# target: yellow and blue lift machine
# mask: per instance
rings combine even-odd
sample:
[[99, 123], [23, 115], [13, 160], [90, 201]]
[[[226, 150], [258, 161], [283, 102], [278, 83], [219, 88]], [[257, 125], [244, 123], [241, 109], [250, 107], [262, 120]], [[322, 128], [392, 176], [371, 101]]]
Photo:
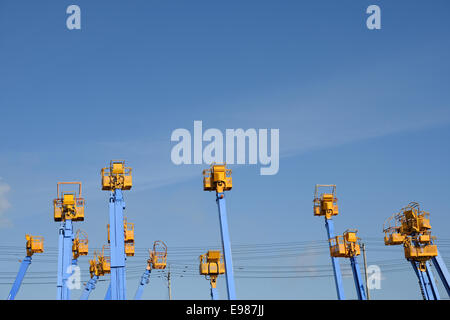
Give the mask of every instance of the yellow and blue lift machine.
[[424, 300], [439, 300], [440, 296], [437, 287], [431, 268], [431, 260], [437, 272], [448, 295], [450, 296], [450, 274], [441, 256], [435, 243], [435, 237], [431, 236], [431, 227], [429, 213], [420, 209], [420, 205], [416, 202], [410, 202], [407, 206], [403, 208], [397, 213], [387, 219], [383, 227], [385, 245], [403, 245], [405, 258], [410, 262], [418, 279], [421, 293]]
[[132, 181], [131, 168], [125, 166], [125, 161], [121, 160], [112, 160], [109, 167], [102, 168], [101, 172], [102, 180], [102, 190], [110, 191], [109, 204], [110, 238], [111, 268], [111, 274], [110, 291], [112, 300], [126, 300], [126, 287], [125, 264], [126, 259], [125, 246], [124, 214], [125, 204], [122, 191], [131, 189], [132, 185]]
[[162, 240], [158, 240], [154, 242], [152, 251], [149, 250], [149, 258], [147, 261], [147, 266], [142, 276], [137, 290], [134, 299], [136, 300], [140, 300], [142, 296], [145, 285], [149, 283], [151, 271], [153, 269], [162, 270], [166, 268], [167, 264], [167, 246]]
[[[125, 256], [126, 254], [125, 260], [126, 262], [126, 257], [133, 256], [134, 256], [135, 252], [134, 231], [134, 223], [128, 223], [126, 218], [125, 216], [123, 220], [124, 222], [124, 240]], [[106, 300], [111, 300], [111, 284], [110, 282], [105, 299]], [[111, 242], [110, 237], [110, 226], [108, 223], [107, 227], [108, 239], [108, 248], [110, 248], [110, 246], [109, 246]]]
[[[73, 221], [84, 221], [84, 209], [85, 201], [82, 197], [81, 190], [81, 182], [57, 182], [57, 198], [53, 200], [54, 214], [54, 221], [60, 222], [58, 248], [57, 295], [57, 300], [70, 300], [70, 290], [67, 285], [67, 281], [71, 275], [72, 264], [77, 262], [73, 258], [73, 242], [74, 238], [73, 227]], [[78, 190], [72, 191], [62, 191], [62, 186], [78, 187]]]
[[199, 269], [200, 275], [204, 275], [206, 279], [210, 281], [211, 291], [211, 300], [218, 300], [219, 298], [217, 287], [217, 279], [219, 275], [225, 273], [225, 268], [223, 260], [223, 256], [221, 255], [220, 251], [216, 250], [209, 250], [206, 254], [199, 256], [200, 262]]
[[14, 300], [19, 290], [28, 268], [32, 261], [32, 255], [35, 253], [40, 253], [44, 252], [43, 241], [43, 237], [37, 236], [26, 235], [26, 257], [22, 261], [20, 265], [19, 271], [14, 282], [9, 294], [7, 300]]
[[88, 255], [88, 238], [87, 233], [81, 230], [77, 230], [77, 231], [73, 240], [72, 251], [72, 265], [77, 265], [78, 263], [78, 259], [80, 256], [84, 256]]
[[105, 255], [105, 251], [106, 247], [103, 245], [101, 253], [94, 252], [94, 259], [89, 260], [90, 268], [89, 270], [91, 278], [87, 283], [79, 300], [87, 300], [92, 290], [94, 290], [99, 277], [103, 276], [106, 274], [110, 274], [111, 270], [110, 257]]
[[363, 282], [361, 277], [359, 265], [357, 260], [357, 256], [360, 255], [360, 238], [356, 236], [358, 230], [354, 229], [349, 229], [341, 236], [337, 236], [330, 239], [330, 253], [331, 257], [338, 258], [342, 257], [350, 259], [353, 276], [358, 298], [360, 300], [367, 300]]
[[[317, 184], [315, 187], [315, 193], [313, 203], [313, 208], [314, 216], [324, 216], [325, 220], [325, 225], [327, 233], [330, 249], [331, 251], [331, 239], [335, 237], [334, 234], [334, 223], [332, 219], [333, 216], [338, 215], [338, 209], [336, 193], [336, 185], [323, 185]], [[335, 282], [337, 292], [337, 296], [339, 300], [345, 300], [345, 297], [343, 284], [339, 261], [336, 257], [331, 256]], [[324, 189], [328, 189], [327, 192], [323, 192]]]
[[232, 189], [232, 184], [231, 169], [227, 169], [225, 164], [217, 165], [219, 164], [212, 164], [210, 168], [203, 170], [203, 185], [204, 191], [216, 191], [216, 202], [218, 206], [220, 226], [222, 242], [222, 247], [224, 255], [225, 270], [228, 298], [230, 300], [235, 300], [236, 298], [232, 257], [231, 244], [228, 225], [225, 198], [225, 191], [228, 191]]

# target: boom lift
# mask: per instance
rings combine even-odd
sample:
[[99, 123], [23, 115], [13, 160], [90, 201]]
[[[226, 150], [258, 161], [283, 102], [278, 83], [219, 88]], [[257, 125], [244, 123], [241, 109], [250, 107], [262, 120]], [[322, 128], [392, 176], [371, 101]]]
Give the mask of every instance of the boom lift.
[[125, 207], [122, 191], [131, 189], [132, 185], [132, 181], [131, 168], [125, 166], [125, 161], [121, 160], [111, 160], [109, 167], [106, 167], [101, 170], [102, 182], [102, 190], [110, 191], [109, 206], [109, 216], [111, 237], [110, 241], [111, 255], [111, 299], [116, 300], [126, 300], [126, 295], [125, 261], [126, 252], [125, 254], [124, 218], [123, 211]]
[[137, 290], [135, 296], [134, 300], [140, 300], [143, 294], [144, 286], [149, 283], [150, 275], [152, 269], [156, 269], [161, 270], [165, 269], [167, 264], [167, 246], [162, 240], [158, 240], [154, 242], [152, 251], [149, 250], [149, 258], [147, 261], [147, 266], [142, 276]]
[[32, 255], [35, 253], [44, 253], [43, 241], [43, 237], [39, 236], [33, 236], [26, 234], [26, 257], [22, 261], [18, 273], [8, 296], [7, 300], [14, 300], [19, 290], [27, 270], [32, 261]]
[[214, 250], [210, 250], [205, 254], [200, 256], [200, 263], [199, 267], [200, 275], [204, 275], [207, 280], [210, 280], [211, 290], [211, 296], [212, 300], [218, 300], [219, 298], [216, 286], [217, 284], [217, 277], [221, 274], [225, 274], [225, 268], [223, 260], [223, 256], [221, 255], [220, 251]]
[[[127, 219], [128, 218], [124, 217], [124, 226], [123, 224], [124, 232], [124, 248], [126, 257], [125, 258], [125, 262], [127, 256], [134, 256], [135, 252], [134, 231], [134, 223], [127, 223]], [[111, 300], [111, 282], [108, 287], [107, 293], [105, 297], [105, 300]], [[108, 223], [107, 227], [108, 233], [108, 244], [110, 244], [110, 226]]]
[[359, 239], [356, 234], [358, 230], [354, 229], [350, 229], [344, 232], [343, 236], [337, 236], [330, 239], [330, 253], [331, 257], [337, 258], [341, 257], [350, 259], [354, 281], [359, 301], [360, 300], [367, 300], [366, 295], [364, 287], [360, 273], [359, 265], [356, 257], [360, 254], [360, 237]]
[[[81, 195], [81, 182], [57, 182], [57, 198], [53, 200], [54, 214], [54, 221], [60, 222], [59, 235], [58, 258], [57, 292], [57, 300], [70, 300], [70, 291], [67, 285], [67, 280], [71, 275], [70, 273], [72, 261], [72, 249], [74, 236], [73, 231], [73, 226], [72, 221], [84, 221], [84, 209], [85, 201]], [[60, 185], [75, 187], [78, 187], [78, 191], [73, 191], [69, 192], [63, 191], [60, 192]]]
[[203, 170], [203, 187], [204, 191], [216, 191], [216, 202], [218, 206], [222, 242], [222, 246], [224, 257], [228, 298], [230, 300], [235, 300], [236, 298], [232, 258], [231, 245], [228, 225], [225, 198], [225, 191], [228, 191], [232, 189], [232, 184], [231, 169], [227, 169], [225, 164], [219, 165], [213, 163], [210, 168]]
[[[315, 187], [315, 193], [313, 203], [313, 208], [314, 216], [324, 216], [328, 239], [331, 253], [331, 241], [334, 237], [334, 223], [332, 219], [333, 216], [338, 215], [338, 209], [336, 193], [336, 185], [321, 185], [317, 184]], [[345, 300], [344, 288], [343, 285], [342, 276], [338, 259], [331, 255], [331, 258], [333, 269], [337, 294], [339, 300]], [[332, 189], [326, 193], [321, 190], [328, 189]]]
[[88, 255], [88, 238], [87, 233], [81, 230], [77, 230], [76, 234], [73, 240], [72, 251], [72, 265], [77, 265], [77, 263], [79, 256], [84, 256]]
[[111, 273], [110, 257], [105, 255], [105, 246], [103, 246], [101, 253], [94, 252], [94, 259], [89, 260], [90, 266], [90, 270], [89, 268], [91, 278], [86, 285], [80, 298], [80, 300], [87, 300], [92, 290], [95, 289], [95, 286], [100, 276], [105, 276], [103, 275]]
[[405, 258], [410, 262], [418, 279], [422, 296], [424, 300], [439, 300], [440, 296], [435, 281], [432, 271], [430, 269], [431, 266], [430, 261], [432, 261], [445, 288], [450, 297], [450, 275], [446, 266], [439, 252], [435, 243], [435, 237], [431, 236], [431, 226], [429, 217], [429, 213], [420, 209], [420, 205], [416, 202], [410, 202], [407, 206], [403, 208], [397, 213], [387, 219], [383, 227], [385, 245], [403, 245]]

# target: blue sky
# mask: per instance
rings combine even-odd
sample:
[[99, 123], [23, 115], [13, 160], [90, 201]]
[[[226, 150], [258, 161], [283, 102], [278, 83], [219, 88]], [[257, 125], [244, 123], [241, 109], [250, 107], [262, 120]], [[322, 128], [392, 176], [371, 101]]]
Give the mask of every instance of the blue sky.
[[[134, 189], [125, 193], [128, 219], [136, 224], [137, 256], [129, 259], [130, 269], [136, 270], [127, 285], [132, 299], [141, 267], [144, 272], [147, 248], [158, 238], [167, 242], [174, 269], [190, 262], [194, 271], [198, 253], [221, 243], [214, 194], [202, 192], [201, 171], [206, 165], [174, 165], [170, 159], [172, 130], [179, 128], [193, 129], [193, 120], [202, 120], [204, 128], [278, 128], [280, 132], [280, 171], [274, 176], [259, 176], [259, 165], [233, 165], [234, 189], [227, 194], [232, 246], [300, 242], [326, 240], [324, 221], [311, 215], [314, 184], [336, 184], [342, 213], [334, 220], [338, 234], [349, 228], [358, 228], [361, 239], [368, 239], [368, 264], [393, 259], [406, 266], [404, 272], [383, 272], [382, 289], [371, 293], [377, 299], [420, 299], [417, 281], [402, 256], [402, 249], [381, 246], [383, 221], [410, 201], [419, 201], [431, 214], [434, 235], [443, 240], [441, 253], [450, 258], [450, 250], [445, 251], [445, 240], [449, 240], [448, 168], [450, 128], [450, 59], [448, 1], [308, 1], [273, 0], [185, 1], [9, 1], [0, 1], [0, 139], [0, 244], [13, 251], [2, 255], [0, 294], [7, 296], [23, 252], [25, 233], [44, 235], [46, 254], [33, 256], [29, 282], [40, 282], [38, 272], [46, 272], [45, 284], [24, 283], [17, 299], [54, 299], [56, 270], [57, 224], [52, 220], [51, 203], [56, 193], [56, 181], [81, 180], [86, 201], [86, 220], [76, 226], [88, 232], [91, 246], [100, 247], [106, 240], [107, 193], [100, 190], [100, 169], [112, 159], [123, 158], [133, 167]], [[236, 279], [237, 298], [276, 299], [336, 299], [332, 278], [276, 278], [268, 278]], [[329, 265], [325, 243], [318, 255], [307, 245], [296, 255], [245, 261], [246, 250], [234, 262], [245, 267], [288, 265]], [[193, 276], [173, 278], [173, 294], [176, 299], [209, 299], [207, 280]], [[366, 29], [366, 7], [377, 3], [382, 9], [382, 30]], [[66, 7], [75, 3], [81, 7], [82, 30], [66, 29]], [[145, 299], [167, 299], [164, 281], [156, 277], [144, 294]], [[347, 297], [356, 297], [351, 278], [345, 278]], [[91, 297], [102, 299], [106, 288], [101, 282]], [[180, 258], [186, 246], [192, 249], [192, 257]], [[225, 298], [225, 284], [223, 278], [219, 282], [220, 295]], [[82, 258], [79, 264], [87, 274], [87, 258]]]

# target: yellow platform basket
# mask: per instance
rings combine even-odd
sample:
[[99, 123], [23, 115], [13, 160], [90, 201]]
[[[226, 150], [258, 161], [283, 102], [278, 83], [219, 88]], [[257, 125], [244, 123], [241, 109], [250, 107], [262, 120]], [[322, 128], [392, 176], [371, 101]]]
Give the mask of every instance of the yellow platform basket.
[[134, 223], [127, 223], [126, 219], [125, 221], [124, 219], [124, 228], [125, 236], [124, 234], [125, 242], [134, 242]]
[[[314, 216], [325, 216], [328, 220], [333, 216], [338, 215], [339, 212], [337, 203], [336, 190], [336, 185], [316, 185], [315, 189], [315, 193], [313, 203], [313, 210]], [[324, 188], [331, 188], [331, 192], [323, 193], [319, 192]]]
[[127, 242], [129, 243], [125, 243], [125, 252], [126, 256], [134, 256], [135, 252], [135, 247], [134, 242]]
[[102, 276], [111, 272], [111, 265], [110, 256], [106, 256], [105, 252], [108, 248], [109, 250], [109, 246], [103, 245], [101, 254], [97, 254], [96, 256], [97, 260], [97, 265], [98, 275]]
[[101, 276], [100, 275], [97, 268], [97, 264], [95, 259], [90, 259], [89, 262], [89, 270], [91, 278], [95, 275], [97, 276]]
[[333, 257], [343, 257], [348, 258], [360, 255], [360, 250], [359, 239], [356, 235], [357, 231], [353, 229], [348, 229], [350, 230], [345, 231], [343, 235], [334, 237], [330, 239], [330, 255]]
[[[84, 221], [85, 211], [84, 213], [85, 205], [85, 200], [81, 196], [81, 182], [57, 182], [57, 198], [53, 200], [54, 221], [70, 220], [75, 221]], [[60, 192], [60, 187], [63, 185], [69, 185], [78, 187], [78, 191], [70, 192]]]
[[97, 260], [96, 264], [97, 264], [98, 275], [102, 276], [106, 274], [111, 273], [111, 257], [106, 254], [106, 251], [109, 251], [109, 245], [103, 245], [102, 250], [102, 252], [98, 254], [94, 254], [94, 257], [98, 259]]
[[84, 256], [88, 254], [89, 248], [88, 250], [88, 245], [87, 241], [85, 242], [80, 242], [78, 248], [78, 252], [80, 256]]
[[27, 256], [31, 256], [35, 253], [43, 253], [44, 251], [44, 238], [41, 236], [34, 236], [26, 234], [26, 246]]
[[54, 221], [57, 222], [62, 220], [62, 207], [57, 203], [58, 199], [54, 199], [53, 201]]
[[213, 250], [209, 250], [206, 254], [199, 256], [200, 262], [199, 269], [200, 275], [217, 275], [225, 273], [225, 267], [223, 257], [219, 251]]
[[405, 257], [412, 260], [419, 261], [425, 261], [437, 256], [438, 254], [436, 245], [433, 245], [429, 244], [431, 245], [420, 246], [408, 245], [404, 247]]
[[112, 160], [109, 167], [102, 168], [101, 172], [102, 180], [102, 190], [110, 190], [112, 191], [116, 189], [130, 190], [132, 186], [132, 179], [131, 168], [125, 166], [125, 160]]
[[360, 247], [359, 243], [360, 239], [357, 235], [357, 230], [355, 229], [349, 229], [345, 231], [343, 235], [344, 241], [346, 248], [346, 253], [347, 257], [351, 257], [360, 255]]
[[75, 237], [73, 241], [72, 249], [73, 255], [73, 259], [78, 259], [79, 256], [84, 256], [88, 255], [89, 248], [87, 235], [84, 231], [80, 230], [78, 230]]
[[345, 244], [343, 239], [342, 236], [337, 236], [335, 237], [330, 239], [330, 255], [333, 257], [345, 257], [347, 256], [347, 252]]
[[392, 233], [390, 234], [386, 234], [384, 240], [385, 245], [399, 245], [404, 243], [406, 236], [399, 233]]
[[204, 191], [214, 191], [219, 192], [228, 191], [232, 189], [232, 180], [231, 173], [232, 173], [231, 169], [227, 169], [225, 164], [219, 165], [213, 164], [210, 168], [203, 170], [203, 185]]
[[110, 257], [104, 256], [100, 261], [101, 271], [101, 275], [108, 274], [112, 271], [111, 270]]
[[420, 210], [420, 205], [416, 202], [411, 202], [404, 208], [402, 208], [398, 216], [401, 223], [401, 227], [400, 229], [401, 233], [408, 235], [413, 235], [419, 233], [428, 232], [431, 228], [429, 216], [429, 212], [424, 211]]
[[[135, 239], [134, 234], [134, 223], [128, 223], [126, 219], [124, 219], [124, 241], [125, 243], [134, 242]], [[109, 244], [110, 242], [110, 226], [111, 225], [107, 224], [107, 240]]]
[[163, 241], [159, 240], [154, 242], [153, 249], [150, 253], [150, 256], [151, 268], [156, 269], [165, 269], [167, 264], [167, 246]]

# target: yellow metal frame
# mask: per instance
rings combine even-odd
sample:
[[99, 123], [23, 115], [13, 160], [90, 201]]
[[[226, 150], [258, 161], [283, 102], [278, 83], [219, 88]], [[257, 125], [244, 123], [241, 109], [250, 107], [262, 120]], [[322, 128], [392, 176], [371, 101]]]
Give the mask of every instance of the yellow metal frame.
[[384, 240], [385, 245], [399, 245], [404, 243], [406, 239], [406, 235], [402, 234], [401, 231], [401, 221], [400, 223], [401, 218], [399, 214], [397, 213], [390, 217], [386, 220], [383, 226], [383, 232], [385, 233]]
[[384, 239], [385, 245], [403, 245], [405, 258], [409, 261], [414, 261], [419, 262], [419, 269], [426, 272], [426, 262], [437, 255], [437, 246], [433, 244], [435, 237], [431, 236], [431, 227], [429, 213], [420, 209], [420, 205], [416, 202], [411, 202], [397, 213], [387, 219], [383, 226], [383, 231], [385, 235]]
[[200, 275], [216, 275], [225, 273], [225, 269], [223, 256], [220, 251], [216, 250], [209, 250], [207, 253], [199, 256], [200, 264]]
[[330, 239], [330, 255], [333, 257], [341, 257], [348, 258], [360, 255], [360, 238], [356, 235], [358, 230], [354, 229], [347, 229], [342, 236], [337, 236]]
[[165, 269], [167, 265], [167, 246], [163, 241], [159, 240], [158, 240], [154, 242], [152, 251], [149, 251], [150, 259], [148, 260], [148, 264], [147, 268], [150, 269]]
[[134, 223], [128, 223], [126, 217], [124, 220], [124, 233], [125, 231], [124, 238], [126, 243], [133, 242], [134, 242]]
[[134, 256], [135, 254], [135, 246], [134, 242], [126, 242], [125, 245], [125, 252], [126, 256]]
[[217, 164], [213, 163], [209, 169], [203, 170], [203, 185], [204, 191], [215, 191], [219, 193], [226, 191], [232, 190], [232, 179], [231, 175], [233, 170], [226, 168], [226, 164]]
[[[82, 189], [81, 182], [57, 182], [57, 198], [53, 200], [54, 216], [54, 221], [59, 221], [72, 219], [70, 220], [74, 221], [84, 221], [84, 211], [85, 201], [82, 197]], [[68, 192], [60, 191], [60, 185], [73, 185], [78, 186], [78, 192], [76, 191]]]
[[416, 202], [411, 202], [409, 205], [401, 209], [400, 221], [401, 223], [401, 232], [405, 234], [412, 235], [412, 234], [425, 232], [431, 229], [431, 226], [429, 216], [429, 212], [424, 211], [420, 210], [420, 205]]
[[132, 188], [132, 168], [125, 166], [125, 160], [110, 160], [110, 166], [101, 169], [102, 183], [102, 190], [108, 190], [112, 191], [116, 189], [129, 190]]
[[419, 269], [422, 271], [426, 271], [426, 262], [434, 257], [436, 257], [438, 253], [437, 250], [437, 246], [433, 244], [423, 244], [417, 243], [414, 245], [411, 240], [411, 238], [408, 238], [408, 241], [405, 242], [404, 247], [405, 258], [410, 261], [414, 261], [419, 262]]
[[87, 233], [81, 230], [77, 230], [75, 238], [74, 238], [72, 247], [73, 259], [78, 259], [79, 256], [84, 256], [88, 255], [88, 247], [89, 249], [88, 242], [88, 238]]
[[207, 253], [199, 256], [200, 263], [199, 266], [199, 271], [200, 275], [204, 275], [207, 280], [210, 280], [211, 288], [216, 288], [217, 281], [217, 277], [221, 274], [225, 274], [225, 269], [223, 256], [220, 251], [216, 250], [209, 250]]
[[[124, 218], [124, 241], [125, 243], [129, 243], [134, 242], [135, 239], [134, 234], [134, 223], [128, 223], [126, 218]], [[107, 240], [109, 244], [110, 242], [110, 226], [111, 225], [107, 224]]]
[[35, 253], [43, 253], [44, 251], [44, 238], [41, 236], [34, 236], [26, 234], [26, 248], [27, 256], [31, 256]]
[[109, 249], [109, 246], [105, 245], [102, 248], [101, 254], [95, 251], [94, 254], [94, 259], [89, 261], [90, 263], [90, 267], [91, 277], [92, 277], [94, 273], [95, 275], [100, 276], [104, 276], [105, 274], [109, 274], [111, 271], [111, 267], [110, 256], [105, 255], [105, 251]]
[[91, 279], [95, 275], [99, 276], [99, 270], [97, 269], [97, 265], [95, 257], [96, 252], [95, 254], [94, 252], [94, 259], [90, 259], [89, 262], [89, 270]]
[[[333, 216], [338, 215], [339, 211], [338, 210], [336, 191], [336, 185], [321, 185], [319, 184], [315, 186], [315, 191], [313, 203], [313, 210], [314, 216], [326, 216], [327, 219], [329, 219]], [[325, 193], [323, 192], [319, 193], [319, 189], [326, 187], [331, 188], [331, 193]]]

